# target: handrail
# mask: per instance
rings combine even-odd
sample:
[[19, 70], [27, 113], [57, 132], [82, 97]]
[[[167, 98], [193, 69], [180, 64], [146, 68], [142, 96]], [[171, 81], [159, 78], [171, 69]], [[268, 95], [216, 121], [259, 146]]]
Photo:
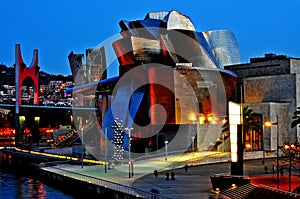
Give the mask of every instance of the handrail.
[[210, 159], [216, 159], [217, 156], [220, 161], [217, 162], [228, 162], [229, 153], [228, 152], [228, 157], [222, 153], [215, 153], [217, 154], [212, 154], [200, 157], [190, 159], [185, 161], [171, 163], [173, 168], [178, 168], [186, 166], [184, 165], [189, 165], [194, 166], [204, 164], [210, 162]]
[[294, 198], [296, 198], [300, 197], [300, 194], [295, 194], [297, 193], [290, 192], [283, 190], [282, 190], [272, 187], [261, 184], [259, 186], [269, 190], [271, 190], [275, 192], [287, 195], [294, 196], [296, 197]]
[[[54, 167], [50, 167], [51, 168], [59, 171], [60, 172], [56, 174], [65, 175], [66, 175], [71, 178], [90, 183], [113, 190], [124, 193], [132, 195], [138, 197], [148, 198], [165, 199], [172, 199], [171, 197], [165, 196], [160, 194], [142, 190], [129, 186], [113, 182], [107, 180], [101, 179], [83, 174], [81, 174], [63, 169], [61, 168]], [[44, 167], [43, 170], [47, 170], [49, 171], [49, 166], [48, 168]]]
[[[165, 157], [166, 153], [164, 152], [159, 153], [150, 155], [146, 155], [140, 156], [136, 158], [133, 158], [133, 161], [138, 162], [136, 161], [141, 161], [151, 159], [153, 159]], [[184, 150], [180, 150], [178, 151], [172, 151], [168, 152], [168, 156], [176, 155], [181, 154], [188, 152], [189, 151]]]
[[[77, 133], [77, 134], [80, 138], [80, 134], [82, 136], [80, 133], [79, 134], [77, 129], [73, 129], [72, 131], [64, 135], [63, 138], [62, 138], [53, 144], [53, 147], [56, 147], [66, 141], [70, 139], [71, 137]], [[87, 132], [93, 127], [94, 123], [92, 121], [90, 122], [84, 126], [82, 126], [83, 128], [84, 135]]]

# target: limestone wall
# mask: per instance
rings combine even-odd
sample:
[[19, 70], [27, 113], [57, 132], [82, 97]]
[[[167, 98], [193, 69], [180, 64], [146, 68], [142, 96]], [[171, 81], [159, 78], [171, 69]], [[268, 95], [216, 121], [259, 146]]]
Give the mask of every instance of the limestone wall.
[[296, 94], [296, 78], [295, 74], [287, 74], [285, 75], [263, 76], [257, 77], [245, 78], [243, 79], [244, 95], [244, 102], [247, 103], [271, 102], [287, 102], [293, 105], [295, 104]]
[[[264, 148], [267, 151], [275, 151], [277, 147], [277, 132], [279, 129], [279, 146], [281, 146], [285, 143], [289, 142], [291, 143], [296, 141], [296, 129], [292, 129], [290, 128], [290, 124], [292, 120], [292, 118], [290, 115], [291, 111], [290, 110], [291, 108], [289, 103], [245, 103], [244, 106], [248, 106], [250, 108], [254, 110], [254, 112], [263, 114], [263, 121], [270, 121], [275, 124], [272, 127], [268, 128], [264, 126], [263, 132], [263, 136]], [[277, 117], [278, 115], [278, 119], [277, 121]], [[278, 123], [277, 127], [277, 124], [274, 123]]]

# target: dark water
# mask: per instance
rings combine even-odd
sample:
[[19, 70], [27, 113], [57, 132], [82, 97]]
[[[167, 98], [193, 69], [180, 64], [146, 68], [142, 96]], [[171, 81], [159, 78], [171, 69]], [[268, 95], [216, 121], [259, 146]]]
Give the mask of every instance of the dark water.
[[[33, 175], [31, 170], [30, 170], [24, 165], [13, 165], [6, 162], [2, 162], [3, 158], [2, 154], [0, 152], [0, 199], [14, 199], [12, 198], [21, 199], [79, 199], [70, 193], [66, 193], [63, 188], [55, 188], [48, 185], [39, 180], [37, 176]], [[0, 146], [10, 146], [5, 142], [0, 142]]]
[[0, 199], [20, 198], [21, 199], [75, 199], [75, 197], [60, 190], [49, 186], [45, 184], [35, 177], [29, 174], [23, 174], [25, 173], [7, 171], [6, 169], [0, 168]]

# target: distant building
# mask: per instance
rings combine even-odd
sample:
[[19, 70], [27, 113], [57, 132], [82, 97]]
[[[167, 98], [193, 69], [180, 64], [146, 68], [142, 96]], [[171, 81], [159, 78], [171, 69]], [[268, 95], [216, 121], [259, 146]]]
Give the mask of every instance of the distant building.
[[[41, 105], [45, 98], [51, 98], [57, 101], [61, 100], [65, 101], [67, 100], [63, 98], [71, 98], [72, 96], [65, 93], [66, 88], [73, 87], [73, 78], [71, 75], [67, 76], [61, 75], [54, 75], [46, 73], [42, 71], [38, 75], [39, 86], [38, 91], [39, 89], [39, 104]], [[15, 71], [14, 66], [10, 67], [4, 65], [0, 65], [0, 103], [7, 103], [11, 104], [15, 102]], [[22, 93], [22, 103], [28, 104], [32, 104], [33, 92], [33, 88], [30, 82], [27, 82], [22, 85], [21, 89]]]
[[279, 145], [286, 143], [293, 143], [300, 140], [300, 132], [299, 127], [292, 129], [290, 126], [295, 108], [300, 106], [300, 58], [291, 58], [284, 55], [266, 54], [264, 57], [250, 59], [250, 63], [226, 66], [224, 68], [232, 71], [238, 75], [238, 82], [233, 95], [233, 101], [240, 102], [251, 108], [257, 113], [263, 114], [263, 120], [270, 120], [273, 124], [278, 122], [278, 129], [275, 125], [271, 128], [264, 128], [264, 133], [263, 137], [264, 145], [264, 149], [268, 151], [272, 151], [276, 150], [277, 144], [277, 128], [279, 131]]

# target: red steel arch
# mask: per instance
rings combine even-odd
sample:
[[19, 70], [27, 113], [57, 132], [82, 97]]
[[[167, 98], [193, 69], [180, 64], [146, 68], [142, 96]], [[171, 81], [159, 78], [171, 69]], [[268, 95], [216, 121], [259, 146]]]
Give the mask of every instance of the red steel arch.
[[18, 96], [16, 96], [19, 100], [19, 106], [21, 103], [21, 96], [22, 92], [21, 91], [22, 85], [24, 81], [27, 77], [31, 79], [33, 82], [35, 87], [34, 94], [34, 104], [37, 105], [39, 104], [39, 99], [38, 101], [39, 94], [38, 75], [39, 70], [40, 68], [38, 65], [38, 50], [36, 49], [34, 49], [33, 58], [30, 67], [26, 67], [26, 65], [23, 61], [21, 51], [20, 46], [18, 43], [16, 46], [16, 57], [17, 55], [16, 61], [19, 67], [19, 81], [18, 90], [19, 88]]

